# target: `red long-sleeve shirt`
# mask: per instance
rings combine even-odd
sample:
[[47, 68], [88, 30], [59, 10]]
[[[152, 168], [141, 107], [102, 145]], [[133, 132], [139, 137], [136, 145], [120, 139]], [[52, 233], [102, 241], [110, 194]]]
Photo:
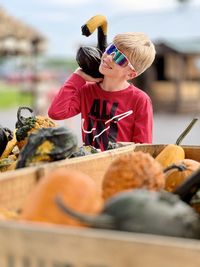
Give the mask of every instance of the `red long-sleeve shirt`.
[[49, 107], [48, 114], [51, 119], [60, 120], [66, 119], [81, 113], [82, 133], [83, 142], [87, 145], [92, 145], [103, 150], [107, 149], [108, 141], [115, 142], [152, 143], [152, 122], [153, 118], [152, 105], [151, 101], [148, 95], [144, 92], [131, 84], [126, 89], [111, 92], [105, 91], [96, 83], [86, 82], [82, 77], [77, 74], [73, 73], [61, 88]]

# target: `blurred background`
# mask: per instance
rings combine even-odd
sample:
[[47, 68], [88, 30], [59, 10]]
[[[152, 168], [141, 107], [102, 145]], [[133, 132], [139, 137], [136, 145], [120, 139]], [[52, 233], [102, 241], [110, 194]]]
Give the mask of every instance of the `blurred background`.
[[[155, 61], [150, 68], [133, 82], [137, 86], [146, 92], [152, 99], [154, 110], [154, 131], [153, 144], [159, 144], [174, 143], [179, 135], [195, 116], [199, 119], [200, 107], [200, 6], [200, 0], [139, 0], [108, 1], [88, 0], [15, 0], [1, 0], [0, 5], [0, 124], [4, 127], [15, 129], [16, 113], [19, 106], [30, 106], [36, 114], [47, 115], [48, 107], [53, 97], [62, 84], [77, 66], [75, 59], [76, 53], [80, 45], [96, 45], [97, 41], [96, 31], [88, 38], [81, 35], [81, 26], [91, 17], [97, 14], [101, 14], [107, 17], [108, 23], [108, 43], [115, 34], [128, 31], [145, 32], [155, 44], [157, 53]], [[200, 145], [200, 122], [198, 121], [183, 143], [190, 145]], [[80, 116], [72, 118], [58, 123], [71, 127], [77, 135], [81, 145]]]

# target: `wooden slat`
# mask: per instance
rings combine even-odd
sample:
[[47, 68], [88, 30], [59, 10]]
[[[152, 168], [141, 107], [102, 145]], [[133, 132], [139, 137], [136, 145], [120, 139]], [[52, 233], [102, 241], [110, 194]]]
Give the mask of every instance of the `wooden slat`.
[[143, 152], [151, 154], [154, 158], [164, 149], [166, 145], [159, 144], [157, 145], [150, 145], [140, 144], [142, 145], [138, 145], [136, 146], [134, 151], [143, 151]]
[[44, 265], [42, 266], [81, 267], [145, 267], [149, 266], [160, 267], [200, 267], [200, 242], [193, 240], [156, 236], [130, 233], [113, 231], [84, 229], [78, 229], [46, 226], [44, 227], [28, 224], [6, 223], [8, 224], [0, 224], [0, 239], [1, 241], [0, 258], [10, 255], [19, 263], [21, 258], [21, 263], [25, 257], [30, 258], [30, 262], [34, 260], [35, 266], [39, 267], [39, 263], [43, 259]]
[[192, 159], [200, 162], [200, 146], [181, 146], [184, 148], [185, 154], [185, 158]]

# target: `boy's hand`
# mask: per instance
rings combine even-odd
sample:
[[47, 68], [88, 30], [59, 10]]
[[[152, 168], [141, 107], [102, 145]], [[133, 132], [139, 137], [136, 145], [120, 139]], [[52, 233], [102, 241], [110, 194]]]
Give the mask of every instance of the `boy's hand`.
[[78, 68], [73, 72], [76, 73], [82, 77], [84, 79], [86, 80], [84, 81], [93, 82], [99, 82], [103, 80], [103, 78], [94, 78], [84, 72], [83, 71], [81, 68]]

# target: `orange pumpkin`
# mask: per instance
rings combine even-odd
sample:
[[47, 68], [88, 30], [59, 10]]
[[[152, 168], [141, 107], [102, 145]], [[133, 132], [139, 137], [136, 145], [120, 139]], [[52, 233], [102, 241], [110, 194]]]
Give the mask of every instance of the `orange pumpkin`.
[[124, 190], [128, 190], [138, 188], [145, 188], [151, 190], [159, 190], [164, 188], [165, 182], [164, 173], [163, 175], [162, 167], [150, 154], [140, 151], [137, 152], [133, 152], [125, 155], [120, 156], [112, 162], [104, 176], [102, 188], [103, 192], [103, 198], [106, 200], [115, 194]]
[[100, 193], [97, 189], [95, 182], [90, 177], [83, 173], [75, 170], [68, 170], [63, 168], [58, 170], [53, 171], [45, 177], [39, 181], [39, 182], [35, 187], [32, 192], [28, 195], [22, 208], [22, 211], [20, 215], [20, 219], [25, 220], [41, 222], [46, 222], [50, 223], [71, 225], [78, 226], [82, 226], [82, 224], [76, 221], [69, 217], [60, 210], [57, 206], [55, 202], [55, 197], [60, 196], [66, 204], [73, 209], [79, 212], [91, 214], [95, 214], [101, 210], [102, 204], [102, 199]]
[[200, 168], [200, 163], [194, 160], [190, 159], [186, 159], [179, 161], [165, 169], [164, 171], [165, 173], [165, 189], [170, 192], [174, 191], [177, 187], [181, 184], [195, 171], [199, 168]]

